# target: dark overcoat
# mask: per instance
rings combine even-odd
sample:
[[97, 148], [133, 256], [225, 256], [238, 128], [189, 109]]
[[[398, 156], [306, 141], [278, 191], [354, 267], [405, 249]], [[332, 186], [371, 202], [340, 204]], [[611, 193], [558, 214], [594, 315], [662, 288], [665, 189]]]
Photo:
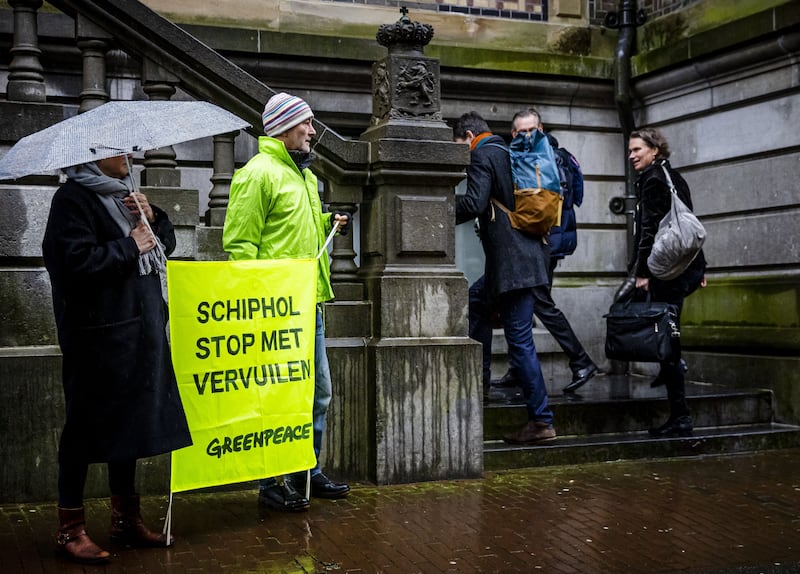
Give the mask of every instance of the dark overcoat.
[[478, 217], [481, 241], [485, 255], [485, 279], [489, 294], [494, 296], [514, 290], [549, 284], [548, 274], [549, 248], [541, 238], [523, 233], [511, 227], [508, 216], [490, 202], [494, 197], [510, 210], [514, 209], [513, 183], [509, 155], [502, 138], [493, 134], [481, 140], [471, 153], [471, 161], [467, 169], [467, 190], [465, 194], [456, 196], [456, 223], [462, 223]]
[[[63, 384], [66, 406], [66, 421], [60, 442], [59, 457], [96, 462], [137, 459], [167, 452], [192, 444], [188, 426], [178, 392], [166, 335], [166, 311], [158, 275], [139, 276], [138, 248], [133, 238], [124, 235], [95, 193], [69, 179], [54, 195], [43, 241], [43, 258], [51, 280], [54, 311], [63, 359]], [[164, 212], [153, 205], [156, 221], [151, 225], [169, 253], [176, 247], [173, 226]]]

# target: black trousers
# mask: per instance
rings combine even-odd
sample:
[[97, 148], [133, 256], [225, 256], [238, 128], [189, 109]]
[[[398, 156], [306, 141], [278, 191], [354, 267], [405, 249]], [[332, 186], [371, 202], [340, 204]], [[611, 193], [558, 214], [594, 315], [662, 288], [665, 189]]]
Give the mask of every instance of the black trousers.
[[[89, 463], [82, 460], [73, 460], [66, 458], [59, 462], [58, 488], [59, 492], [58, 503], [61, 508], [77, 508], [83, 506], [83, 496]], [[113, 495], [127, 496], [136, 494], [135, 484], [136, 458], [130, 460], [107, 462], [110, 493]]]
[[571, 370], [575, 372], [591, 365], [592, 361], [575, 334], [563, 312], [556, 306], [551, 294], [554, 272], [559, 260], [551, 257], [548, 272], [549, 284], [533, 287], [534, 305], [534, 315], [551, 334], [568, 357]]
[[[548, 271], [549, 284], [531, 288], [534, 302], [534, 314], [556, 340], [568, 357], [570, 368], [574, 372], [590, 366], [593, 362], [577, 338], [568, 321], [552, 299], [551, 293], [554, 271], [559, 259], [551, 259]], [[494, 307], [488, 296], [484, 278], [483, 275], [469, 287], [469, 336], [482, 344], [483, 352], [482, 374], [484, 388], [489, 387], [491, 368], [492, 314]]]

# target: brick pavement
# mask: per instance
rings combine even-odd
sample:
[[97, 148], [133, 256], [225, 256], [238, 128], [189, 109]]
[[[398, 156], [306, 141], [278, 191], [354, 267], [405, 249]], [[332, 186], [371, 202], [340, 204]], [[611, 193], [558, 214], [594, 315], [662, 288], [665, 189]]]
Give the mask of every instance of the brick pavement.
[[[755, 573], [800, 572], [800, 449], [723, 457], [553, 467], [486, 474], [485, 479], [392, 486], [355, 485], [349, 499], [338, 501], [315, 500], [309, 513], [284, 514], [258, 509], [254, 490], [210, 493], [182, 493], [175, 496], [173, 523], [179, 542], [171, 549], [138, 550], [108, 545], [107, 526], [109, 511], [107, 500], [88, 500], [89, 529], [96, 541], [113, 552], [113, 562], [105, 567], [81, 567], [56, 558], [51, 540], [57, 523], [54, 504], [0, 505], [0, 574], [68, 572], [148, 573], [437, 573], [442, 572], [547, 573]], [[165, 513], [166, 497], [146, 497], [143, 502], [145, 516], [153, 526]]]

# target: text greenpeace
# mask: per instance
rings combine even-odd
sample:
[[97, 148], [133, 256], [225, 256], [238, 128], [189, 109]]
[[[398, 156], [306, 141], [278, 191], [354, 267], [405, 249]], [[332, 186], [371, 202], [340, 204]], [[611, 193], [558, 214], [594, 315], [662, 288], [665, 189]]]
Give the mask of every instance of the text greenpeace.
[[197, 262], [169, 261], [167, 274], [170, 303], [170, 334], [174, 369], [194, 444], [172, 454], [171, 488], [173, 492], [249, 480], [307, 469], [315, 464], [313, 441], [314, 346], [316, 318], [316, 260], [276, 260], [271, 261]]
[[233, 437], [226, 436], [221, 438], [214, 437], [206, 448], [207, 455], [219, 458], [226, 454], [231, 453], [245, 451], [255, 448], [261, 448], [269, 446], [270, 442], [274, 444], [280, 444], [287, 441], [306, 440], [311, 437], [312, 423], [307, 423], [303, 425], [279, 427], [273, 429], [266, 429]]

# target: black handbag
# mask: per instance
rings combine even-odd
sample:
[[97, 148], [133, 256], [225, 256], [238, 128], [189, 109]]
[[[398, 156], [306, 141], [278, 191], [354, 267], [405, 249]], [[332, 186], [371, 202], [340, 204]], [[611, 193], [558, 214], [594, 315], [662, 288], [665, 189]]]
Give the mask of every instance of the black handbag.
[[622, 361], [655, 362], [678, 360], [680, 350], [680, 331], [678, 325], [678, 314], [676, 305], [663, 302], [651, 302], [649, 291], [645, 301], [634, 301], [632, 296], [627, 300], [612, 304], [608, 314], [604, 315], [607, 329], [605, 351], [607, 358]]

